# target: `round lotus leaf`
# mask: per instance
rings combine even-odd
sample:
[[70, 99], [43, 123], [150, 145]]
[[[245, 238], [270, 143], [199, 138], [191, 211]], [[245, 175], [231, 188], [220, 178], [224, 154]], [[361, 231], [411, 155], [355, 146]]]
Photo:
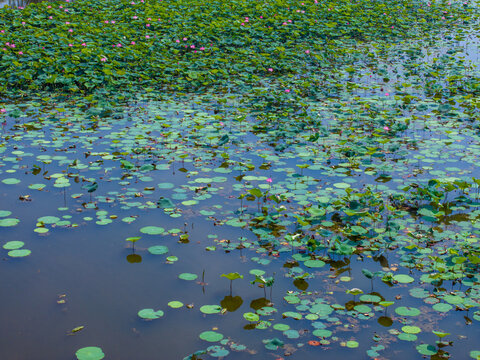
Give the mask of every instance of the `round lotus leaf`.
[[10, 241], [3, 245], [3, 248], [7, 250], [13, 250], [18, 249], [24, 246], [24, 242], [20, 241]]
[[11, 211], [5, 210], [0, 210], [0, 217], [6, 217], [11, 215], [12, 213]]
[[331, 314], [334, 310], [333, 309], [330, 305], [326, 304], [315, 304], [308, 310], [312, 313], [316, 314], [320, 316], [327, 316]]
[[282, 332], [287, 330], [290, 329], [290, 326], [286, 324], [278, 323], [279, 324], [275, 324], [273, 327], [275, 330], [282, 331]]
[[321, 260], [308, 260], [304, 262], [304, 264], [305, 266], [311, 268], [320, 268], [324, 266], [325, 264], [325, 262]]
[[455, 295], [446, 295], [444, 296], [443, 297], [443, 301], [444, 299], [447, 303], [455, 305], [460, 304], [462, 304], [465, 300], [461, 296]]
[[209, 351], [209, 355], [213, 357], [220, 358], [222, 358], [226, 356], [230, 353], [228, 350], [223, 347], [219, 346], [214, 346], [212, 347], [208, 347], [207, 350]]
[[419, 338], [416, 335], [408, 333], [401, 333], [397, 335], [400, 340], [409, 341], [415, 341]]
[[356, 305], [354, 308], [354, 310], [360, 313], [364, 313], [363, 314], [371, 312], [371, 308], [369, 306], [365, 305], [361, 304], [363, 305]]
[[156, 226], [145, 226], [140, 229], [140, 232], [145, 234], [154, 235], [159, 235], [164, 233], [164, 228]]
[[417, 334], [421, 332], [421, 330], [420, 328], [416, 326], [411, 326], [407, 325], [402, 327], [402, 331], [408, 334]]
[[17, 250], [12, 250], [8, 252], [8, 256], [13, 257], [25, 257], [31, 254], [31, 250], [25, 249], [15, 249]]
[[200, 339], [210, 342], [217, 342], [223, 339], [224, 337], [223, 335], [217, 332], [213, 331], [204, 331], [206, 332], [202, 332], [199, 336]]
[[290, 339], [295, 339], [300, 337], [300, 335], [298, 331], [296, 330], [290, 329], [283, 332], [283, 335]]
[[148, 250], [151, 254], [156, 255], [161, 255], [167, 253], [169, 250], [167, 246], [159, 245], [155, 246], [153, 246], [148, 248]]
[[427, 356], [432, 356], [436, 354], [438, 350], [437, 349], [435, 346], [428, 344], [422, 344], [415, 347], [420, 354]]
[[41, 222], [45, 224], [54, 224], [59, 221], [61, 219], [55, 216], [44, 216], [37, 219], [37, 222]]
[[104, 358], [105, 356], [101, 348], [97, 347], [85, 347], [80, 349], [79, 348], [75, 354], [78, 360], [100, 360]]
[[360, 301], [370, 303], [377, 303], [381, 301], [381, 299], [380, 297], [376, 295], [364, 294], [365, 295], [361, 295], [359, 298]]
[[265, 274], [265, 271], [264, 270], [256, 269], [252, 269], [248, 272], [251, 274], [257, 276], [261, 276]]
[[433, 304], [432, 308], [437, 311], [440, 312], [447, 312], [454, 308], [453, 307], [453, 306], [449, 304], [443, 303], [438, 303], [434, 305]]
[[5, 178], [7, 179], [3, 179], [2, 181], [4, 184], [11, 185], [17, 184], [21, 182], [19, 179], [13, 178]]
[[0, 227], [7, 227], [16, 226], [20, 221], [19, 219], [13, 218], [7, 218], [3, 219], [0, 219]]
[[315, 336], [319, 337], [324, 338], [330, 337], [332, 335], [332, 331], [325, 329], [315, 329], [312, 334]]
[[189, 281], [196, 280], [198, 277], [198, 275], [190, 273], [183, 273], [178, 276], [180, 279]]
[[163, 316], [164, 314], [165, 313], [161, 310], [156, 311], [152, 309], [143, 309], [138, 312], [138, 316], [141, 318], [150, 320], [157, 319]]
[[346, 342], [346, 346], [349, 348], [356, 348], [360, 345], [359, 344], [357, 341], [352, 340]]
[[412, 307], [406, 307], [402, 306], [395, 309], [395, 311], [398, 315], [403, 316], [417, 316], [421, 313], [419, 309]]
[[173, 183], [169, 183], [168, 182], [164, 183], [160, 183], [156, 186], [160, 189], [173, 189], [175, 185]]
[[179, 308], [183, 307], [184, 304], [182, 302], [178, 301], [170, 301], [167, 305], [172, 308]]
[[260, 319], [258, 314], [250, 312], [248, 312], [243, 314], [243, 317], [248, 321], [255, 322], [260, 320], [258, 319]]
[[410, 276], [405, 274], [398, 274], [393, 277], [394, 280], [400, 283], [412, 283], [414, 280], [415, 279]]
[[214, 314], [219, 313], [222, 311], [222, 307], [218, 305], [202, 305], [204, 306], [200, 307], [200, 311], [205, 314]]
[[476, 360], [480, 359], [480, 351], [476, 350], [472, 351], [471, 350], [469, 354], [470, 356], [470, 357]]
[[281, 315], [285, 318], [289, 318], [288, 317], [298, 320], [301, 320], [303, 315], [297, 312], [288, 311], [286, 312], [285, 312]]

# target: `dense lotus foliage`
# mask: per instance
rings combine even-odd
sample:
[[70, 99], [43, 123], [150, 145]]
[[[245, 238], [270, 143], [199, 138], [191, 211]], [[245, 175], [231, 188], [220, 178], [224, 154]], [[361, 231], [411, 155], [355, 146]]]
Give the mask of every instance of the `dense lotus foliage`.
[[308, 74], [318, 71], [334, 72], [339, 63], [355, 64], [362, 56], [375, 62], [375, 49], [362, 44], [391, 44], [397, 40], [422, 38], [428, 35], [437, 34], [443, 29], [470, 24], [477, 14], [476, 7], [469, 2], [434, 1], [430, 2], [397, 0], [385, 2], [364, 0], [352, 2], [340, 1], [298, 1], [286, 0], [271, 2], [237, 0], [200, 2], [195, 0], [129, 1], [90, 2], [82, 1], [43, 2], [22, 8], [3, 9], [0, 15], [1, 66], [0, 71], [1, 87], [2, 91], [62, 89], [69, 92], [83, 92], [98, 88], [113, 88], [126, 87], [168, 89], [201, 89], [213, 85], [256, 84], [273, 79], [289, 79], [307, 76], [298, 92], [309, 93], [312, 87], [319, 86], [318, 80], [311, 79]]
[[[372, 1], [249, 1], [213, 2], [158, 0], [95, 2], [75, 0], [0, 9], [0, 87], [3, 93], [0, 110], [0, 282], [7, 288], [0, 311], [0, 357], [48, 358], [119, 359], [183, 358], [188, 359], [280, 359], [341, 358], [396, 359], [430, 357], [434, 360], [480, 358], [480, 173], [478, 166], [480, 135], [478, 4], [474, 2]], [[17, 289], [24, 289], [31, 296], [19, 298]], [[21, 332], [21, 347], [13, 346]]]

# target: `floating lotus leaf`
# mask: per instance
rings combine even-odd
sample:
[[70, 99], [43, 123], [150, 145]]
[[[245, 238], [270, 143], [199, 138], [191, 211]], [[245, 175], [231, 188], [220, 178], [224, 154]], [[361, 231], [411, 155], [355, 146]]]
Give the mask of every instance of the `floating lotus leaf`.
[[104, 358], [105, 356], [101, 348], [97, 347], [85, 347], [78, 350], [77, 350], [75, 354], [78, 360], [100, 360]]

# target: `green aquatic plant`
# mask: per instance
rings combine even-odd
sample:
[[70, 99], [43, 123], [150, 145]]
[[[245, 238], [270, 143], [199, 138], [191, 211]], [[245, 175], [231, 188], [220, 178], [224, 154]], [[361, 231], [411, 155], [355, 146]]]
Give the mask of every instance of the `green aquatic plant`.
[[230, 280], [230, 296], [232, 296], [232, 287], [233, 281], [239, 279], [243, 279], [244, 276], [239, 274], [238, 272], [236, 272], [232, 273], [222, 274], [221, 277], [224, 277]]

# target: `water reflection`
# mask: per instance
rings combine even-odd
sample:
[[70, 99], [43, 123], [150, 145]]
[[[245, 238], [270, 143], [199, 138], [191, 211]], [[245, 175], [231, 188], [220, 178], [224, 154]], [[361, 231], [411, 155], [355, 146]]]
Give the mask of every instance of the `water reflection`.
[[142, 261], [142, 257], [140, 255], [136, 254], [132, 253], [134, 254], [128, 254], [126, 258], [129, 263], [140, 263]]
[[0, 7], [3, 7], [7, 5], [10, 7], [24, 7], [32, 3], [38, 3], [44, 0], [3, 0], [5, 1], [0, 1]]
[[240, 296], [236, 296], [234, 297], [230, 295], [224, 297], [224, 299], [219, 304], [229, 312], [233, 312], [237, 310], [243, 304], [243, 300]]

